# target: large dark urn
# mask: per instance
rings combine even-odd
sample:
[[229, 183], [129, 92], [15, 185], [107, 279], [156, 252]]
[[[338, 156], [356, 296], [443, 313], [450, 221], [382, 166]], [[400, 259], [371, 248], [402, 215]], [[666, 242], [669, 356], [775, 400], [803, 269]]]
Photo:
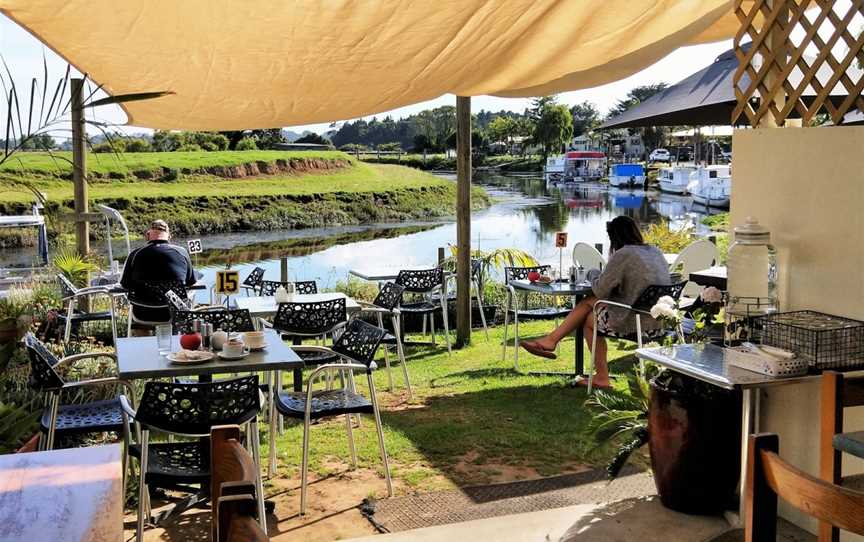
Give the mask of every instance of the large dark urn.
[[677, 373], [668, 371], [652, 381], [651, 403], [649, 411], [649, 446], [655, 482], [662, 504], [673, 510], [689, 514], [716, 514], [734, 506], [736, 489], [740, 471], [741, 392], [725, 390]]

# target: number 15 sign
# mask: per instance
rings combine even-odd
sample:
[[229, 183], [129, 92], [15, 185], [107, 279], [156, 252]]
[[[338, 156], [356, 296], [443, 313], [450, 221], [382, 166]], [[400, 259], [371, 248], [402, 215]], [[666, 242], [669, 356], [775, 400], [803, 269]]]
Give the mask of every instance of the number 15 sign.
[[216, 282], [215, 289], [217, 293], [227, 295], [236, 294], [239, 290], [239, 272], [234, 270], [224, 270], [216, 272]]

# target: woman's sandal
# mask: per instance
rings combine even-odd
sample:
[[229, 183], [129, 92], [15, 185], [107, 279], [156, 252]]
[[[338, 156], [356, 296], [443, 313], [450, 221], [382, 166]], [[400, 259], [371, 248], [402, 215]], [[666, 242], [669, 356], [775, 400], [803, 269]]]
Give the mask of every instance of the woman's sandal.
[[520, 346], [530, 353], [537, 356], [552, 360], [557, 359], [557, 355], [552, 351], [547, 350], [537, 343], [533, 341], [524, 341], [520, 342]]
[[[578, 377], [571, 381], [572, 387], [576, 388], [580, 387], [587, 388], [589, 380], [587, 377]], [[592, 389], [610, 390], [612, 387], [611, 383], [606, 385], [599, 385], [595, 383], [592, 383]]]

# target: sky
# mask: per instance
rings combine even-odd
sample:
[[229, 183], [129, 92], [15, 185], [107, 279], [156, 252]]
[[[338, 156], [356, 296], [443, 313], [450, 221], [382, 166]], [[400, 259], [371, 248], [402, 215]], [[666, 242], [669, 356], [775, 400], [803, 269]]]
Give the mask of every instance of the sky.
[[[604, 114], [633, 87], [663, 82], [672, 84], [709, 65], [719, 55], [733, 46], [731, 40], [682, 48], [675, 51], [655, 64], [625, 79], [603, 86], [560, 94], [559, 101], [569, 105], [586, 101], [593, 102]], [[36, 77], [41, 81], [43, 72], [43, 56], [47, 60], [49, 77], [55, 81], [62, 76], [66, 68], [65, 62], [28, 33], [4, 16], [0, 14], [0, 53], [11, 71], [18, 87], [29, 89], [31, 78]], [[477, 96], [472, 98], [472, 109], [475, 113], [481, 110], [494, 111], [507, 110], [521, 112], [529, 105], [530, 99], [501, 98], [490, 96]], [[395, 120], [428, 108], [455, 104], [455, 96], [445, 95], [436, 99], [365, 117], [370, 120], [374, 116], [382, 118], [390, 114]], [[99, 118], [117, 124], [126, 124], [125, 115], [119, 107], [103, 108], [99, 112]], [[320, 133], [330, 130], [330, 124], [315, 124], [302, 126], [284, 127], [299, 132], [309, 130]], [[150, 132], [146, 129], [129, 126], [123, 130], [127, 133]], [[3, 113], [5, 105], [0, 104], [0, 113]]]

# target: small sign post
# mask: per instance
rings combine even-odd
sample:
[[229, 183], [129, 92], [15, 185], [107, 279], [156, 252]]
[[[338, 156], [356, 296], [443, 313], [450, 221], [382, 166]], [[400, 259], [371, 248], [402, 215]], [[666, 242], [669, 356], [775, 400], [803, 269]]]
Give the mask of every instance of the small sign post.
[[555, 239], [556, 246], [559, 250], [559, 279], [564, 278], [563, 271], [563, 249], [566, 248], [568, 239], [568, 232], [557, 232]]
[[194, 257], [194, 262], [197, 267], [198, 262], [196, 255], [202, 253], [203, 249], [202, 244], [200, 239], [188, 239], [187, 242], [187, 249], [189, 254]]

